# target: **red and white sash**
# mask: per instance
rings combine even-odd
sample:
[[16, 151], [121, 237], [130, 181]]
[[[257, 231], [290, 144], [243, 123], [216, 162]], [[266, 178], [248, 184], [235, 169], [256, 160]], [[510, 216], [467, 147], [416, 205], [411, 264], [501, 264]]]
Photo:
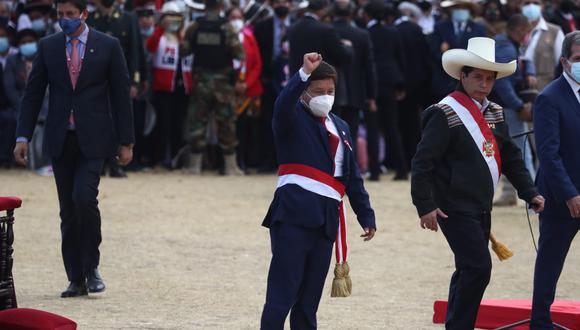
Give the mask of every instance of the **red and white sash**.
[[440, 103], [448, 105], [453, 109], [467, 129], [489, 169], [495, 191], [501, 175], [501, 157], [499, 147], [492, 132], [487, 123], [481, 111], [471, 99], [465, 93], [455, 91], [444, 98]]
[[[175, 73], [176, 75], [179, 56], [179, 42], [170, 40], [164, 35], [162, 35], [159, 41], [158, 49], [154, 56], [153, 67], [154, 80], [152, 88], [154, 90], [170, 92], [174, 91]], [[186, 94], [190, 93], [192, 89], [192, 71], [193, 55], [189, 55], [181, 58], [182, 77]]]
[[339, 202], [339, 225], [337, 235], [335, 242], [335, 250], [336, 262], [340, 264], [346, 261], [347, 253], [347, 246], [346, 237], [347, 233], [346, 222], [346, 212], [343, 201], [343, 197], [346, 189], [343, 183], [342, 183], [334, 177], [313, 167], [300, 164], [284, 164], [279, 166], [277, 189], [288, 184], [295, 184], [306, 190], [314, 193], [323, 196], [333, 199]]

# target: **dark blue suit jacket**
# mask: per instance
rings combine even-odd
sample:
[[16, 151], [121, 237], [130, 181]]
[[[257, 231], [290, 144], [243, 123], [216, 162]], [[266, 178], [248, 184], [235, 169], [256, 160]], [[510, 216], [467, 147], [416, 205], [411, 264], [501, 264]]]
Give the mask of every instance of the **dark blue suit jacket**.
[[[331, 157], [326, 127], [318, 120], [312, 116], [299, 100], [308, 83], [302, 81], [297, 72], [290, 80], [279, 96], [275, 104], [273, 119], [273, 127], [275, 142], [278, 152], [278, 164], [297, 164], [308, 165], [333, 176], [333, 161]], [[330, 239], [335, 240], [337, 232], [339, 204], [336, 200], [313, 193], [303, 189], [297, 185], [289, 184], [276, 190], [274, 197], [263, 223], [267, 227], [276, 222], [289, 223], [308, 228], [315, 228], [325, 226], [325, 232]], [[363, 185], [363, 181], [356, 162], [354, 153], [345, 144], [345, 149], [342, 181], [346, 187], [346, 194], [362, 228], [376, 228], [374, 212], [370, 205], [369, 197]], [[334, 114], [329, 114], [343, 140], [352, 146], [348, 125]]]
[[65, 42], [65, 36], [62, 32], [43, 38], [39, 43], [38, 50], [21, 103], [16, 137], [31, 138], [47, 87], [49, 88], [49, 109], [47, 117], [43, 148], [46, 155], [53, 158], [61, 155], [66, 135], [70, 112], [74, 113], [77, 138], [83, 155], [88, 158], [105, 158], [114, 155], [119, 144], [129, 144], [134, 143], [132, 108], [130, 96], [130, 82], [125, 59], [118, 40], [90, 28], [80, 74], [74, 90], [67, 65]]
[[455, 88], [457, 82], [446, 74], [443, 69], [441, 60], [443, 52], [448, 49], [453, 49], [457, 48], [466, 49], [468, 44], [468, 40], [473, 37], [486, 37], [486, 32], [484, 26], [471, 20], [468, 21], [463, 34], [458, 38], [455, 33], [453, 22], [450, 19], [437, 23], [431, 36], [431, 53], [432, 59], [435, 64], [432, 81], [433, 94], [438, 97], [443, 97], [452, 92]]
[[557, 218], [570, 218], [570, 214], [565, 202], [572, 197], [579, 195], [580, 189], [580, 105], [569, 84], [563, 76], [550, 83], [537, 98], [534, 105], [534, 127], [540, 165], [537, 176], [537, 184], [540, 194], [544, 196], [546, 200], [545, 209], [543, 214]]

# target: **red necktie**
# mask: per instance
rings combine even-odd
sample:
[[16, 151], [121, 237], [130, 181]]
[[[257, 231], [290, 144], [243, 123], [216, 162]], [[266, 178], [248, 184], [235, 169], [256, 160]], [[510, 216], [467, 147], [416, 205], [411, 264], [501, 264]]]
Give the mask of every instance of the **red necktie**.
[[[79, 40], [77, 39], [71, 39], [71, 53], [68, 59], [69, 72], [72, 85], [74, 90], [76, 85], [80, 71], [80, 66], [78, 46]], [[69, 118], [69, 127], [74, 130], [75, 125], [75, 121], [74, 119], [72, 109]]]
[[329, 145], [330, 149], [331, 157], [333, 161], [333, 170], [334, 168], [335, 162], [334, 162], [340, 141], [338, 136], [330, 132], [326, 126], [325, 121], [326, 123], [326, 118], [321, 118], [321, 122], [325, 127], [327, 131]]

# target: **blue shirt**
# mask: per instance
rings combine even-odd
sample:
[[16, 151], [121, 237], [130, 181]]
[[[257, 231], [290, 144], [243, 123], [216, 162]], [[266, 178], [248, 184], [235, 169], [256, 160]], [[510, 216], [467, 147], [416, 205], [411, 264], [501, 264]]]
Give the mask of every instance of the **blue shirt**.
[[[79, 42], [77, 45], [78, 50], [79, 54], [79, 58], [82, 60], [84, 57], [87, 41], [88, 39], [89, 29], [86, 23], [83, 32], [77, 37], [75, 38], [79, 40]], [[66, 38], [66, 43], [65, 43], [67, 51], [68, 56], [71, 56], [72, 52], [72, 45], [71, 40], [74, 38], [72, 38], [67, 35]]]

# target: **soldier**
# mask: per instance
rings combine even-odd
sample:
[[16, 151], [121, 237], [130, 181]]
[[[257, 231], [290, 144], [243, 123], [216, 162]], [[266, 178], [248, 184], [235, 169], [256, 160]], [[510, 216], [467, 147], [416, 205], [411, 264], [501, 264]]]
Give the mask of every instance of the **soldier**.
[[243, 82], [237, 81], [239, 76], [233, 68], [233, 60], [243, 60], [244, 52], [236, 31], [233, 26], [220, 16], [222, 5], [221, 0], [205, 0], [206, 14], [198, 19], [189, 26], [185, 34], [183, 51], [194, 54], [193, 66], [194, 96], [191, 100], [189, 113], [190, 117], [190, 128], [186, 137], [191, 146], [192, 153], [188, 171], [191, 175], [201, 173], [202, 155], [207, 144], [206, 137], [206, 132], [209, 121], [215, 119], [219, 144], [224, 155], [225, 167], [223, 172], [227, 175], [243, 175], [236, 162], [235, 149], [237, 144], [236, 131], [236, 117], [233, 105], [234, 99], [234, 90], [239, 94], [244, 94], [246, 86]]
[[[136, 19], [132, 14], [125, 12], [117, 6], [114, 6], [115, 0], [93, 0], [97, 10], [91, 13], [87, 19], [87, 24], [99, 31], [105, 33], [118, 39], [123, 50], [130, 76], [132, 78], [131, 95], [133, 99], [137, 96], [139, 83], [141, 79], [139, 71], [139, 60], [145, 57], [140, 53], [144, 51], [139, 39], [139, 31]], [[110, 177], [126, 177], [124, 171], [119, 167], [115, 158], [109, 159]]]

